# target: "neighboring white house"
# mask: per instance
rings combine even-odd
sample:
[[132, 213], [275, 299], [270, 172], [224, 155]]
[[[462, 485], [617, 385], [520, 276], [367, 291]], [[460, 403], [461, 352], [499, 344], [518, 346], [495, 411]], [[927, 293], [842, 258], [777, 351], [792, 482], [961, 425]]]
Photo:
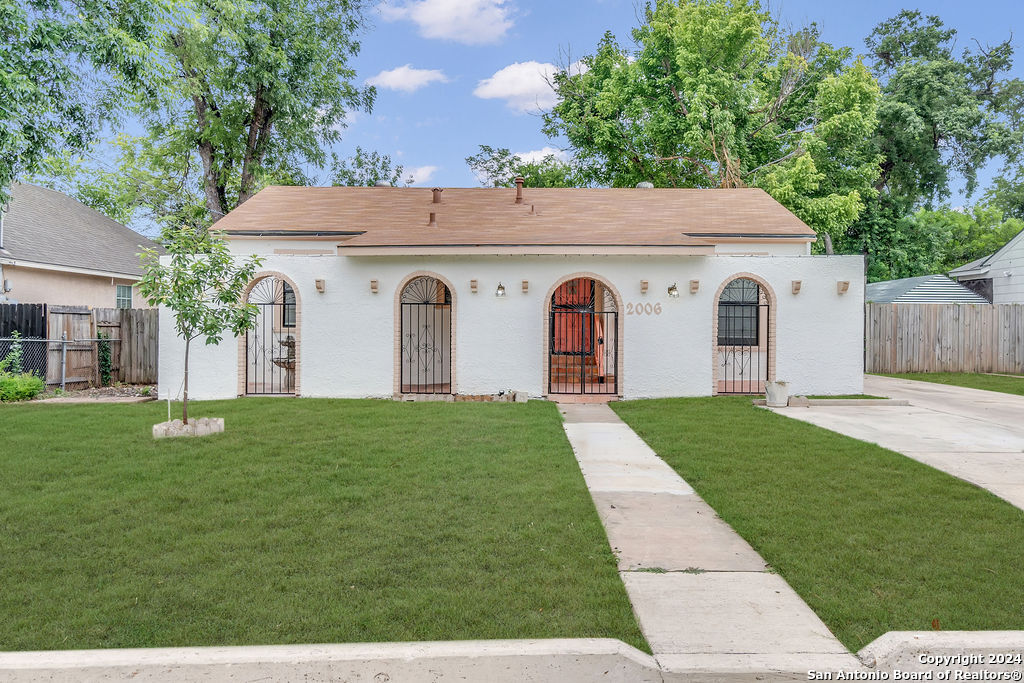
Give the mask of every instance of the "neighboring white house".
[[990, 302], [995, 304], [1014, 303], [1024, 303], [1024, 231], [1021, 231], [1005, 245], [994, 253], [950, 271], [949, 275], [955, 278], [961, 283], [976, 292]]
[[[567, 401], [763, 392], [765, 380], [786, 380], [797, 393], [842, 394], [862, 392], [864, 274], [862, 257], [810, 255], [814, 232], [760, 189], [522, 189], [318, 188], [270, 187], [216, 223], [237, 255], [260, 254], [265, 260], [246, 297], [260, 309], [256, 327], [243, 338], [191, 349], [190, 397], [203, 399], [272, 394], [330, 397], [493, 395], [510, 389]], [[161, 310], [160, 396], [181, 394], [183, 342], [176, 337], [169, 310]]]

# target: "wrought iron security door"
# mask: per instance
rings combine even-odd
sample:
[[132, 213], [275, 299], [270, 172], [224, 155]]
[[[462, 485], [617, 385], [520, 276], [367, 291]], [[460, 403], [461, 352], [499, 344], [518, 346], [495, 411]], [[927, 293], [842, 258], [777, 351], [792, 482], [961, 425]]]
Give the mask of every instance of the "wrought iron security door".
[[400, 384], [402, 393], [431, 394], [452, 394], [452, 304], [451, 293], [445, 284], [435, 278], [424, 276], [411, 280], [403, 290], [400, 299], [400, 325], [401, 355]]
[[718, 312], [717, 360], [718, 364], [718, 394], [754, 394], [763, 393], [769, 376], [770, 342], [768, 331], [770, 304], [766, 294], [756, 282], [742, 277], [729, 283], [724, 289], [719, 299]]
[[553, 292], [549, 317], [548, 392], [558, 394], [617, 394], [618, 314], [611, 292], [593, 279], [577, 278], [563, 283]]
[[288, 283], [275, 277], [266, 277], [255, 284], [249, 294], [248, 303], [255, 305], [258, 309], [255, 326], [246, 332], [246, 395], [283, 395], [294, 394], [297, 353], [296, 301], [294, 292]]

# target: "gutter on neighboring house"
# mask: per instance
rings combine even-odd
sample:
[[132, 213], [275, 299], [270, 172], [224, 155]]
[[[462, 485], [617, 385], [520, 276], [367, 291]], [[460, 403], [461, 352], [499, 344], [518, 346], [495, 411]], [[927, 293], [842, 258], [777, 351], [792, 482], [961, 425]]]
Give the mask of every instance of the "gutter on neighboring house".
[[979, 276], [983, 276], [989, 273], [990, 266], [986, 266], [984, 267], [960, 272], [950, 271], [949, 275], [956, 280], [965, 279], [975, 279]]
[[0, 268], [4, 265], [42, 270], [59, 271], [63, 272], [137, 281], [141, 280], [142, 275], [138, 274], [132, 274], [109, 271], [57, 264], [53, 264], [21, 260], [0, 255]]

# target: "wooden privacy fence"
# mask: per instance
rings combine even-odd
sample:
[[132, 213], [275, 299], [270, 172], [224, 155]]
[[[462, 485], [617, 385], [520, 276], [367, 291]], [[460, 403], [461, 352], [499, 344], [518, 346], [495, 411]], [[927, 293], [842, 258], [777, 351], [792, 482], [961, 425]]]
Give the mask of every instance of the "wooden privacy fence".
[[[32, 358], [39, 360], [31, 369], [45, 376], [48, 384], [77, 388], [99, 384], [98, 352], [99, 334], [110, 338], [111, 366], [111, 381], [136, 384], [149, 384], [157, 382], [158, 336], [158, 311], [154, 309], [95, 309], [87, 307], [34, 304], [0, 304], [0, 342], [9, 337], [16, 331], [26, 340], [25, 347], [33, 350]], [[0, 351], [10, 348], [11, 341], [6, 341]]]
[[97, 331], [119, 341], [111, 344], [112, 377], [121, 382], [133, 384], [142, 384], [155, 383], [157, 379], [158, 335], [158, 311], [154, 309], [127, 309], [105, 308], [103, 309], [92, 309]]
[[1024, 373], [1024, 304], [896, 304], [868, 303], [865, 312], [865, 366], [868, 373], [937, 372], [973, 372]]
[[47, 337], [52, 340], [68, 340], [59, 342], [51, 341], [48, 345], [48, 353], [46, 382], [50, 385], [61, 385], [67, 388], [82, 388], [86, 386], [98, 384], [98, 359], [96, 347], [92, 340], [96, 336], [94, 323], [91, 311], [88, 307], [74, 306], [54, 306], [49, 306], [47, 324]]

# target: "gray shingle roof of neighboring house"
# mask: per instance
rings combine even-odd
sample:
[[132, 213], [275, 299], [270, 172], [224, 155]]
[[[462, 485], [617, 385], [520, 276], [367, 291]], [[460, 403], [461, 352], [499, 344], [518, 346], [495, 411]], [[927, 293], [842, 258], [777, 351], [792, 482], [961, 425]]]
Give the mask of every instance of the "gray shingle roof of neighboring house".
[[865, 301], [876, 303], [947, 303], [990, 304], [987, 300], [966, 287], [942, 274], [939, 274], [870, 283], [866, 286]]
[[29, 184], [15, 183], [11, 189], [11, 196], [3, 221], [3, 242], [0, 257], [20, 262], [46, 264], [136, 276], [143, 274], [138, 255], [144, 247], [153, 248], [163, 254], [163, 249], [156, 243], [61, 192]]

